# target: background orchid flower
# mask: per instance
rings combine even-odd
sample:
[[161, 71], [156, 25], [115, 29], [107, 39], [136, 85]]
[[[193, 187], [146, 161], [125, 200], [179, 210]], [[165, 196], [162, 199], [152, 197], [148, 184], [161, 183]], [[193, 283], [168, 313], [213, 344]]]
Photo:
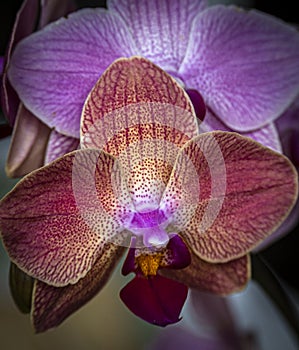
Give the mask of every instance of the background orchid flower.
[[43, 165], [56, 156], [51, 156], [59, 148], [58, 154], [60, 155], [65, 144], [67, 145], [66, 150], [76, 149], [78, 145], [78, 141], [58, 134], [53, 131], [24, 106], [22, 102], [7, 78], [7, 71], [13, 51], [18, 42], [33, 32], [42, 28], [47, 24], [59, 18], [76, 9], [73, 0], [60, 1], [54, 0], [25, 0], [17, 13], [3, 64], [4, 68], [1, 89], [1, 103], [3, 111], [10, 125], [14, 127], [10, 150], [7, 158], [6, 171], [9, 177], [19, 177]]
[[[146, 57], [177, 79], [188, 92], [201, 120], [207, 105], [207, 115], [204, 125], [206, 129], [223, 129], [242, 133], [276, 150], [282, 150], [274, 122], [294, 100], [299, 91], [299, 34], [297, 30], [278, 19], [254, 10], [245, 11], [235, 7], [215, 6], [208, 8], [204, 0], [181, 0], [125, 1], [112, 0], [107, 2], [108, 9], [85, 9], [77, 12], [50, 25], [22, 41], [16, 48], [12, 57], [8, 74], [9, 79], [27, 109], [45, 124], [59, 133], [72, 138], [79, 138], [79, 126], [81, 111], [87, 95], [105, 69], [117, 58], [138, 55]], [[74, 147], [67, 145], [60, 148], [62, 152], [56, 152], [48, 160], [53, 159]]]
[[150, 350], [170, 349], [178, 350], [183, 348], [190, 349], [217, 350], [229, 350], [233, 349], [246, 350], [260, 349], [256, 340], [253, 332], [248, 332], [240, 331], [236, 323], [226, 298], [193, 290], [191, 290], [190, 296], [186, 307], [187, 315], [183, 321], [173, 327], [164, 330], [153, 340], [149, 346]]
[[250, 273], [248, 253], [280, 225], [293, 206], [297, 193], [297, 176], [293, 166], [285, 157], [248, 138], [232, 133], [218, 131], [200, 134], [194, 109], [185, 91], [165, 72], [143, 57], [116, 60], [102, 75], [91, 91], [84, 105], [81, 122], [81, 149], [65, 155], [46, 166], [29, 174], [0, 202], [1, 231], [3, 242], [12, 261], [27, 274], [36, 279], [31, 313], [35, 329], [40, 332], [57, 325], [91, 298], [102, 288], [127, 244], [132, 240], [123, 269], [124, 275], [133, 271], [136, 275], [121, 292], [121, 298], [131, 311], [148, 322], [162, 326], [177, 322], [187, 294], [187, 286], [221, 295], [228, 294], [245, 287]]

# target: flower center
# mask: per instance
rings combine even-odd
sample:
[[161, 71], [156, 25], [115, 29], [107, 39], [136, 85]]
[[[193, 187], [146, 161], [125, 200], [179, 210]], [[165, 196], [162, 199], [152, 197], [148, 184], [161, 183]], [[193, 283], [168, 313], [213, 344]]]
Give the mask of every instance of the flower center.
[[136, 261], [140, 269], [145, 277], [148, 277], [149, 275], [154, 276], [156, 275], [162, 259], [163, 254], [161, 253], [156, 253], [152, 254], [143, 254], [137, 257], [136, 256]]
[[169, 240], [169, 237], [165, 229], [167, 225], [167, 219], [164, 213], [159, 209], [155, 209], [148, 212], [136, 212], [133, 217], [128, 229], [132, 232], [137, 236], [143, 236], [143, 242], [146, 247], [161, 247], [166, 246]]

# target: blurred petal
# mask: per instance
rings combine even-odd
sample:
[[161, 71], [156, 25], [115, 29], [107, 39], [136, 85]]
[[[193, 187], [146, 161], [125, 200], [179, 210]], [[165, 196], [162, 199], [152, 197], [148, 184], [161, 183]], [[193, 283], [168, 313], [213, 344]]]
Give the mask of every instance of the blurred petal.
[[45, 155], [45, 159], [44, 163], [47, 164], [64, 155], [68, 153], [77, 149], [79, 145], [79, 139], [74, 138], [63, 135], [53, 130], [50, 135], [47, 145], [47, 147]]
[[103, 9], [83, 9], [47, 26], [42, 30], [35, 33], [21, 42], [15, 49], [8, 72], [10, 81], [27, 108], [50, 127], [55, 127], [57, 131], [68, 136], [79, 138], [79, 127], [81, 111], [86, 97], [98, 78], [108, 66], [118, 57], [129, 56], [136, 52], [131, 36], [121, 19], [117, 16], [109, 13]]
[[76, 6], [75, 1], [71, 0], [63, 0], [65, 1], [57, 0], [41, 0], [41, 11], [39, 21], [39, 27], [41, 28], [43, 27], [49, 23], [58, 19], [61, 17], [66, 15], [71, 12], [76, 10]]
[[240, 349], [238, 348], [232, 348], [230, 344], [225, 344], [223, 339], [215, 338], [209, 338], [205, 336], [200, 336], [186, 328], [178, 327], [176, 328], [172, 327], [166, 329], [159, 333], [157, 338], [151, 343], [147, 350], [164, 350], [168, 349], [175, 350], [189, 349], [200, 350], [225, 350]]
[[[280, 139], [278, 134], [277, 129], [274, 123], [270, 123], [254, 131], [246, 132], [240, 132], [241, 135], [249, 137], [258, 142], [270, 148], [275, 151], [282, 153], [282, 147], [281, 149]], [[200, 132], [207, 132], [216, 130], [229, 131], [233, 131], [219, 120], [220, 119], [215, 116], [211, 110], [207, 109], [206, 115], [203, 123], [200, 124]]]
[[43, 332], [62, 323], [65, 319], [86, 303], [92, 298], [105, 286], [123, 251], [123, 248], [112, 244], [106, 244], [103, 249], [100, 255], [91, 269], [84, 278], [80, 279], [76, 284], [58, 288], [46, 284], [37, 280], [34, 292], [32, 315], [32, 322], [37, 333]]
[[32, 299], [32, 294], [34, 282], [34, 279], [25, 273], [21, 270], [14, 264], [10, 263], [9, 279], [10, 291], [14, 301], [19, 310], [23, 313], [29, 313], [31, 309]]
[[6, 172], [8, 177], [21, 177], [44, 165], [44, 160], [46, 148], [51, 131], [48, 126], [43, 123], [38, 119], [20, 103], [14, 127], [11, 141], [6, 163]]
[[289, 213], [295, 203], [298, 189], [298, 183], [296, 171], [288, 159], [248, 138], [234, 133], [216, 131], [202, 134], [185, 145], [179, 155], [160, 207], [165, 210], [165, 216], [172, 216], [173, 224], [181, 233], [187, 244], [199, 257], [208, 262], [225, 262], [242, 256], [250, 251], [259, 243], [276, 230]]
[[147, 322], [160, 326], [165, 326], [179, 321], [180, 320], [179, 316], [187, 296], [188, 289], [185, 285], [159, 275], [154, 276], [149, 276], [149, 278], [140, 277], [136, 277], [127, 284], [120, 292], [120, 298], [133, 313]]
[[19, 41], [27, 36], [32, 33], [36, 25], [36, 20], [38, 15], [39, 5], [39, 0], [24, 0], [16, 16], [15, 22], [13, 27], [12, 32], [7, 49], [4, 62], [4, 70], [1, 85], [1, 100], [2, 109], [4, 113], [11, 125], [13, 125], [16, 117], [19, 101], [18, 97], [7, 78], [7, 67], [9, 66], [12, 52], [15, 46]]
[[204, 10], [207, 5], [205, 0], [173, 0], [170, 2], [167, 0], [153, 0], [149, 2], [145, 0], [136, 0], [130, 1], [120, 0], [112, 0], [108, 2], [108, 8], [119, 14], [123, 18], [133, 35], [140, 53], [142, 56], [146, 57], [162, 68], [167, 71], [177, 71], [185, 55], [187, 47], [192, 22], [194, 18], [200, 11]]
[[[202, 325], [206, 333], [215, 337], [219, 336], [224, 338], [230, 335], [237, 339], [238, 335], [232, 312], [228, 303], [227, 298], [210, 293], [202, 292], [196, 289], [192, 289], [190, 294], [189, 303], [191, 303], [192, 317], [198, 326]], [[244, 263], [244, 267], [247, 266], [247, 272], [250, 273], [250, 262], [249, 257], [242, 257], [244, 258], [238, 259], [240, 264]], [[228, 272], [228, 268], [224, 268], [226, 273]]]
[[4, 57], [0, 56], [0, 77], [2, 75], [4, 67]]
[[299, 89], [299, 34], [297, 30], [278, 19], [256, 11], [246, 11], [233, 7], [213, 6], [197, 16], [193, 23], [190, 39], [186, 55], [179, 72], [187, 87], [197, 89], [203, 96], [206, 103], [228, 127], [238, 131], [247, 131], [259, 128], [277, 118], [292, 102], [298, 93]]
[[108, 155], [95, 150], [82, 150], [73, 152], [30, 174], [21, 181], [0, 203], [1, 232], [4, 245], [12, 261], [27, 274], [44, 282], [58, 287], [76, 283], [80, 278], [84, 277], [94, 264], [102, 250], [105, 242], [122, 231], [121, 224], [119, 218], [123, 200], [127, 193], [122, 190], [122, 196], [113, 197], [113, 187], [120, 184], [111, 184], [112, 179], [118, 176], [119, 170], [114, 160]]
[[283, 152], [288, 156], [299, 172], [299, 96], [294, 103], [281, 117], [276, 120], [276, 124], [281, 140], [283, 148]]
[[189, 287], [203, 292], [207, 292], [219, 295], [227, 295], [242, 290], [246, 285], [250, 277], [250, 264], [249, 255], [224, 263], [209, 263], [204, 261], [194, 254], [192, 254], [191, 263], [188, 267], [178, 270], [167, 269], [161, 270], [161, 274], [170, 278], [174, 279], [183, 283]]
[[81, 147], [98, 148], [118, 158], [124, 175], [128, 182], [128, 189], [132, 196], [136, 209], [143, 208], [157, 208], [169, 177], [178, 152], [182, 145], [198, 134], [198, 127], [195, 114], [190, 100], [185, 92], [172, 77], [146, 59], [139, 57], [134, 57], [129, 59], [120, 59], [114, 62], [104, 73], [95, 85], [87, 99], [82, 114], [81, 137]]

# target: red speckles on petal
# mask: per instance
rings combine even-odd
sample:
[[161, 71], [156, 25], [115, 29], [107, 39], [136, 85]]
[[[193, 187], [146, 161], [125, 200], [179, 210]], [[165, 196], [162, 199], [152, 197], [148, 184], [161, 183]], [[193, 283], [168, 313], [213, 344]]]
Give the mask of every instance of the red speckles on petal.
[[106, 244], [103, 249], [92, 268], [85, 277], [80, 280], [74, 285], [70, 285], [63, 287], [53, 287], [37, 280], [33, 297], [32, 320], [36, 332], [44, 332], [50, 328], [58, 326], [63, 320], [78, 309], [98, 293], [106, 283], [111, 274], [112, 271], [119, 259], [124, 248], [110, 244]]
[[[234, 133], [219, 132], [215, 132], [202, 134], [190, 142], [184, 147], [179, 155], [169, 183], [163, 199], [164, 206], [173, 217], [173, 223], [181, 229], [181, 233], [187, 243], [202, 259], [212, 262], [225, 262], [242, 256], [251, 250], [277, 228], [287, 215], [294, 204], [297, 194], [297, 176], [294, 168], [287, 158], [265, 147], [250, 139]], [[167, 201], [178, 189], [180, 196], [175, 196], [178, 203], [176, 207], [171, 206]]]
[[67, 155], [25, 177], [0, 203], [1, 231], [4, 244], [12, 261], [27, 273], [40, 280], [55, 286], [63, 286], [71, 283], [75, 283], [89, 271], [102, 251], [104, 243], [122, 231], [121, 223], [115, 212], [120, 213], [115, 208], [121, 208], [120, 199], [109, 200], [110, 207], [106, 210], [103, 204], [107, 191], [109, 196], [111, 188], [98, 188], [102, 191], [97, 194], [96, 179], [96, 172], [97, 164], [101, 172], [100, 177], [103, 182], [106, 178], [110, 179], [112, 168], [117, 174], [117, 167], [113, 167], [114, 160], [107, 154], [93, 150], [80, 150]]
[[136, 208], [156, 208], [167, 183], [179, 149], [189, 140], [198, 134], [198, 126], [192, 105], [186, 93], [169, 75], [146, 59], [138, 57], [134, 57], [130, 59], [119, 59], [110, 66], [101, 77], [90, 93], [85, 103], [82, 115], [81, 136], [81, 147], [99, 148], [116, 157], [120, 163], [128, 183], [128, 189], [131, 194]]

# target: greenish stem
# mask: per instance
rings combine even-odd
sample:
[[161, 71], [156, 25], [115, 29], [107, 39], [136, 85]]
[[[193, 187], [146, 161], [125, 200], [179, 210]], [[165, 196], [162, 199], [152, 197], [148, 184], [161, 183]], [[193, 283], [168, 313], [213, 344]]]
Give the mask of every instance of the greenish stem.
[[251, 254], [252, 266], [252, 277], [263, 289], [271, 299], [278, 308], [285, 318], [289, 325], [292, 329], [299, 343], [299, 317], [295, 306], [282, 284], [279, 280], [279, 278], [262, 257], [260, 254]]

